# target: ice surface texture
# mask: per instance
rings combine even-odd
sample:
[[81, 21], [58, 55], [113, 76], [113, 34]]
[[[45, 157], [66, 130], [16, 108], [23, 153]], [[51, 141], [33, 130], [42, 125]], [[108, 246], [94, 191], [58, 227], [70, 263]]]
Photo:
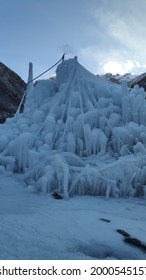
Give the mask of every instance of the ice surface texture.
[[137, 87], [131, 90], [127, 88], [126, 82], [123, 82], [122, 86], [113, 84], [93, 75], [82, 66], [79, 63], [76, 58], [62, 61], [57, 68], [56, 73], [56, 79], [44, 80], [37, 81], [34, 87], [29, 87], [27, 91], [24, 112], [16, 115], [13, 119], [7, 119], [6, 123], [0, 126], [0, 165], [10, 172], [21, 173], [21, 178], [28, 186], [32, 186], [32, 190], [47, 192], [61, 192], [66, 199], [70, 196], [77, 194], [83, 195], [87, 194], [118, 197], [134, 196], [143, 196], [146, 183], [146, 105], [143, 89]]

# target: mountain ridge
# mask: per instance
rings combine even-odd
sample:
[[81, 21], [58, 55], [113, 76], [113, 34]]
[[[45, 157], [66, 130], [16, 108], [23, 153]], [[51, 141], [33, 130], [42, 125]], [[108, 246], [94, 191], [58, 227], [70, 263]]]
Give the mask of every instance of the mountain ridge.
[[102, 78], [114, 83], [119, 84], [123, 83], [121, 82], [125, 80], [127, 81], [127, 84], [129, 88], [133, 88], [136, 85], [140, 86], [138, 87], [143, 87], [146, 92], [146, 73], [142, 73], [139, 75], [133, 75], [130, 73], [126, 73], [122, 75], [121, 75], [117, 73], [116, 75], [109, 73], [105, 73], [107, 74], [101, 75]]
[[4, 64], [5, 63], [0, 62], [0, 123], [6, 122], [5, 121], [7, 117], [12, 117], [15, 113], [18, 107], [22, 96], [26, 87], [26, 83], [22, 80], [20, 76]]

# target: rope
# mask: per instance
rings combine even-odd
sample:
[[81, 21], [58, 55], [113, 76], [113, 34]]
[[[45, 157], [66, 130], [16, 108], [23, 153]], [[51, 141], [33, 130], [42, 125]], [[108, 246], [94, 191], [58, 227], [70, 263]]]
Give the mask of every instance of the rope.
[[[53, 68], [62, 61], [64, 60], [65, 54], [65, 52], [62, 56], [56, 63], [46, 70], [39, 75], [28, 82], [25, 84], [27, 85], [35, 80], [40, 77]], [[2, 100], [6, 98], [8, 96], [13, 94], [11, 93], [9, 93], [3, 96], [0, 96], [0, 100]]]
[[40, 77], [53, 68], [62, 61], [64, 60], [65, 53], [64, 55], [63, 53], [63, 56], [52, 66], [43, 72], [39, 75], [34, 78], [28, 82], [27, 82], [26, 86], [27, 85], [35, 80]]
[[15, 118], [20, 112], [20, 110], [26, 95], [26, 90], [25, 90], [20, 103], [17, 110], [15, 114]]
[[[62, 57], [54, 64], [49, 68], [43, 72], [39, 75], [28, 82], [27, 82], [26, 86], [27, 85], [43, 75], [44, 74], [50, 70], [62, 61], [64, 60], [65, 54], [65, 52]], [[15, 115], [15, 117], [19, 114], [20, 110], [21, 107], [25, 98], [27, 93], [27, 89], [25, 90], [20, 103]]]

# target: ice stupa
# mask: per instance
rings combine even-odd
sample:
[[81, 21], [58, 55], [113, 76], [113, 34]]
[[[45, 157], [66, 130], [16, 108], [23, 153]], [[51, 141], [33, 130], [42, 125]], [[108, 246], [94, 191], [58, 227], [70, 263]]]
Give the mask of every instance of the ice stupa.
[[146, 102], [144, 98], [144, 89], [137, 87], [129, 90], [125, 81], [121, 86], [113, 84], [89, 72], [77, 61], [77, 57], [62, 61], [58, 66], [56, 70], [56, 79], [42, 80], [37, 81], [33, 87], [30, 86], [28, 89], [23, 113], [18, 114], [13, 118], [7, 119], [6, 123], [0, 126], [0, 172], [11, 172], [24, 182], [29, 190], [47, 192], [51, 193], [55, 191], [63, 194], [66, 199], [74, 194], [87, 195], [97, 195], [118, 197], [137, 196], [143, 196], [145, 193], [146, 177]]

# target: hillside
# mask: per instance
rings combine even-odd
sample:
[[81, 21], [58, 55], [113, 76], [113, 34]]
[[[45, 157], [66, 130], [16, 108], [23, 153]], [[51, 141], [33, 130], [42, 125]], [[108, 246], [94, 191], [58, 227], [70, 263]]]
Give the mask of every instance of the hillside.
[[139, 75], [132, 75], [131, 73], [127, 73], [123, 75], [119, 75], [119, 74], [114, 75], [110, 73], [106, 73], [105, 75], [102, 75], [102, 79], [103, 78], [111, 82], [116, 84], [120, 84], [124, 81], [127, 81], [127, 84], [129, 88], [132, 88], [137, 85], [140, 87], [142, 87], [146, 92], [146, 73], [143, 73]]
[[125, 80], [129, 83], [130, 82], [136, 78], [138, 76], [134, 75], [130, 74], [132, 73], [126, 73], [122, 75], [121, 75], [117, 73], [116, 75], [109, 73], [107, 73], [101, 76], [101, 77], [105, 79], [114, 83], [121, 84], [122, 81]]
[[26, 87], [26, 85], [24, 81], [13, 71], [5, 65], [4, 64], [0, 62], [0, 123], [3, 123], [7, 117], [10, 117], [14, 115], [17, 109], [20, 102], [22, 96]]

